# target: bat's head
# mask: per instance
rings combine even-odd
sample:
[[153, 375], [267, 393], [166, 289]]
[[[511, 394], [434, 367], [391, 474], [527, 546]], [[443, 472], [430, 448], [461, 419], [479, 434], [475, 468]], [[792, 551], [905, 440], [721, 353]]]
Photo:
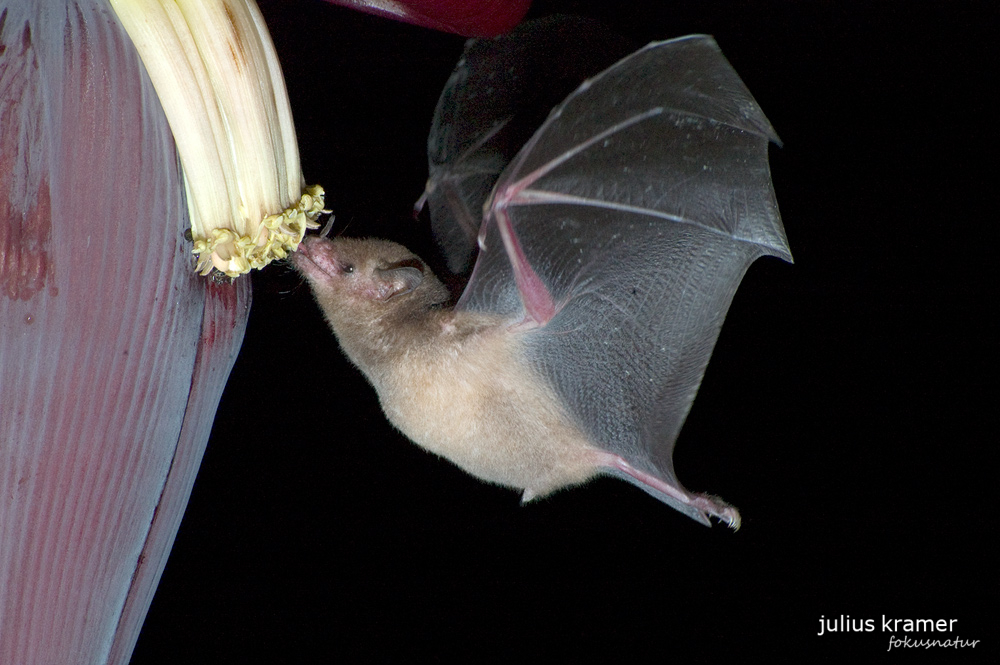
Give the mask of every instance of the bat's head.
[[394, 312], [424, 309], [428, 306], [444, 300], [447, 296], [445, 289], [418, 257], [401, 245], [384, 240], [338, 238], [333, 240], [309, 236], [292, 256], [293, 265], [309, 282], [315, 297], [334, 329], [339, 333], [340, 324], [360, 323], [381, 319]]

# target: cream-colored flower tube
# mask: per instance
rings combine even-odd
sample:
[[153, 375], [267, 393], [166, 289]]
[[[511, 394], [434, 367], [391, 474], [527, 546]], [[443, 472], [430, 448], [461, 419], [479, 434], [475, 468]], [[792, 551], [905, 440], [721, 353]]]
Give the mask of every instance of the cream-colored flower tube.
[[233, 278], [295, 251], [307, 228], [317, 228], [316, 220], [324, 207], [324, 192], [320, 186], [305, 187], [288, 99], [277, 56], [261, 15], [253, 0], [110, 0], [138, 50], [162, 104], [177, 145], [184, 176], [198, 270], [207, 275], [213, 267]]

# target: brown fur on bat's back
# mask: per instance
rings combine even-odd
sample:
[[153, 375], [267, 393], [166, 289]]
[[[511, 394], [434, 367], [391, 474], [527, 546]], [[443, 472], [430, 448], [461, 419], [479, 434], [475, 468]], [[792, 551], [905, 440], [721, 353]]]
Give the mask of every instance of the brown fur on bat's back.
[[[475, 476], [499, 484], [526, 490], [525, 498], [544, 495], [563, 486], [581, 482], [596, 474], [596, 450], [565, 414], [551, 388], [526, 365], [518, 334], [510, 329], [510, 323], [497, 317], [439, 307], [448, 294], [442, 285], [422, 263], [423, 279], [415, 289], [380, 300], [377, 269], [417, 258], [402, 246], [382, 240], [310, 240], [295, 258], [295, 265], [311, 283], [316, 298], [345, 353], [376, 388], [384, 413], [393, 425], [423, 448], [443, 456]], [[351, 264], [351, 276], [336, 274], [333, 266]]]

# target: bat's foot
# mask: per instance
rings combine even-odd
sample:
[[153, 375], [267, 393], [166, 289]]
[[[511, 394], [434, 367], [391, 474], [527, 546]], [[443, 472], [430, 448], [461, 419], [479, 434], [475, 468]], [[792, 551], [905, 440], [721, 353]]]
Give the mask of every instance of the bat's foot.
[[690, 505], [725, 523], [735, 531], [739, 530], [741, 523], [741, 519], [738, 510], [718, 497], [706, 494], [692, 494], [690, 501]]

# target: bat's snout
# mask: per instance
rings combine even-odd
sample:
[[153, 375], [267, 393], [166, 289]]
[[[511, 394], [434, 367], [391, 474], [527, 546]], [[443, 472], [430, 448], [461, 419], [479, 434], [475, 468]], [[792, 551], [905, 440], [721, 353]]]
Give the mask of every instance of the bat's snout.
[[336, 243], [325, 238], [317, 236], [309, 236], [301, 242], [297, 251], [292, 254], [292, 262], [294, 267], [306, 277], [315, 282], [321, 282], [328, 281], [342, 273], [345, 262], [342, 257], [342, 251], [339, 251]]

